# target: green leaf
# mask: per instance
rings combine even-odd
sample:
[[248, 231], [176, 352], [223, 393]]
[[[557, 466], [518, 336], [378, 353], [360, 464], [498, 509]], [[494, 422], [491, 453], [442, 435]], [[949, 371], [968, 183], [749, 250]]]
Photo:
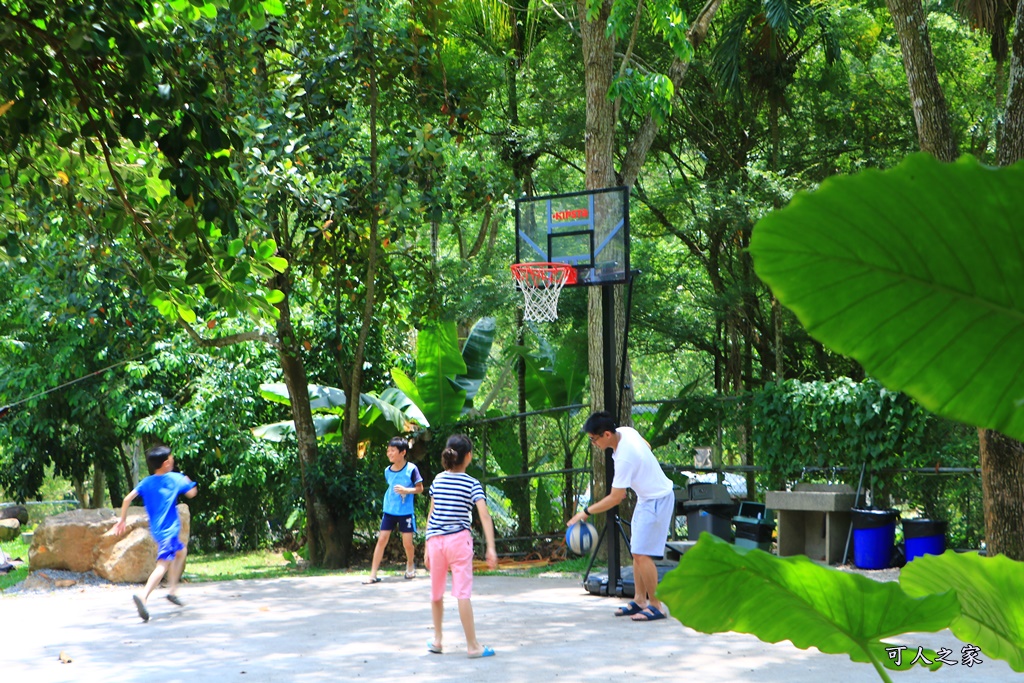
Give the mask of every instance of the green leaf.
[[285, 13], [285, 9], [283, 3], [279, 0], [263, 0], [261, 4], [266, 13], [275, 16], [283, 16]]
[[273, 289], [265, 296], [266, 302], [272, 305], [279, 303], [285, 299], [285, 295], [282, 291], [278, 289]]
[[[311, 384], [307, 387], [311, 410], [316, 411], [326, 411], [344, 408], [346, 400], [345, 391], [336, 388]], [[291, 405], [290, 395], [286, 383], [266, 383], [260, 385], [260, 395], [267, 400], [286, 405]]]
[[234, 239], [229, 242], [227, 250], [229, 256], [233, 257], [237, 257], [241, 252], [244, 248], [244, 241], [241, 239]]
[[792, 309], [810, 334], [834, 350], [858, 360], [867, 372], [890, 388], [906, 392], [932, 412], [1024, 440], [1024, 357], [1014, 351], [1024, 346], [1024, 213], [1017, 206], [1024, 179], [1024, 164], [990, 169], [968, 156], [953, 164], [940, 163], [928, 154], [914, 154], [894, 169], [828, 179], [813, 193], [798, 193], [788, 206], [763, 218], [754, 228], [751, 246], [756, 271], [783, 304]]
[[[251, 432], [257, 438], [273, 442], [282, 442], [295, 433], [294, 421], [289, 420], [276, 423], [263, 425], [252, 428]], [[313, 421], [317, 437], [319, 438], [338, 433], [342, 424], [342, 419], [335, 415], [314, 416]]]
[[455, 376], [465, 374], [467, 367], [459, 349], [456, 325], [451, 322], [432, 325], [420, 331], [418, 337], [416, 385], [421, 402], [406, 392], [416, 402], [433, 426], [453, 423], [461, 416], [465, 403], [466, 393], [464, 389], [456, 389], [452, 381]]
[[273, 239], [267, 239], [256, 246], [256, 256], [261, 260], [267, 260], [275, 254], [277, 248], [276, 243]]
[[894, 582], [881, 582], [815, 564], [804, 556], [780, 557], [758, 550], [739, 548], [704, 532], [695, 546], [683, 555], [678, 567], [667, 574], [658, 589], [657, 596], [668, 604], [672, 614], [684, 625], [704, 633], [733, 632], [749, 633], [770, 644], [788, 640], [801, 649], [815, 647], [826, 654], [846, 654], [854, 661], [894, 667], [881, 639], [909, 632], [932, 632], [945, 629], [960, 611], [954, 593], [911, 598]]
[[183, 320], [191, 325], [196, 323], [197, 318], [196, 313], [190, 308], [178, 305], [177, 308], [177, 313]]
[[430, 421], [423, 409], [425, 403], [424, 399], [420, 396], [416, 383], [410, 378], [400, 368], [391, 368], [391, 375], [398, 389], [418, 407], [423, 414], [422, 426], [427, 427], [431, 426]]
[[276, 256], [272, 256], [264, 260], [269, 266], [279, 273], [284, 273], [287, 269], [289, 265], [287, 259]]
[[961, 613], [950, 625], [950, 629], [961, 641], [975, 645], [990, 657], [1006, 660], [1014, 671], [1024, 672], [1024, 602], [1007, 597], [1024, 595], [1024, 563], [999, 555], [992, 557], [982, 557], [976, 553], [959, 553], [948, 551], [941, 555], [926, 555], [916, 558], [902, 569], [899, 582], [910, 596], [920, 596], [954, 590], [960, 603]]
[[470, 403], [477, 393], [487, 371], [488, 361], [496, 330], [496, 319], [492, 317], [484, 317], [477, 321], [471, 329], [463, 346], [462, 354], [467, 370], [465, 374], [456, 376], [453, 380], [454, 384], [466, 391], [467, 403]]
[[312, 411], [334, 411], [339, 412], [344, 409], [347, 400], [345, 392], [337, 388], [310, 384], [308, 387], [308, 393], [310, 401], [310, 407]]

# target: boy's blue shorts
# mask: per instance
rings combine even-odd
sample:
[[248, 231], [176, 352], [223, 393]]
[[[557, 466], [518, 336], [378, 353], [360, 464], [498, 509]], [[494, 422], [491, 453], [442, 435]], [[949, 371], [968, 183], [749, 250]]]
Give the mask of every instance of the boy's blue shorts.
[[158, 547], [158, 552], [157, 561], [172, 561], [178, 552], [185, 549], [177, 534], [159, 542]]
[[383, 513], [380, 528], [381, 531], [391, 531], [397, 528], [402, 533], [414, 533], [415, 529], [415, 524], [413, 519], [413, 515], [394, 515], [387, 513]]

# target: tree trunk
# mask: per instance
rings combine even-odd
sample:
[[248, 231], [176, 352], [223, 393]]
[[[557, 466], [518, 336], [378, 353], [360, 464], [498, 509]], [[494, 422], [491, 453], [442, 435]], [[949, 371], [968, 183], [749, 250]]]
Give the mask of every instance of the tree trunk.
[[[990, 555], [1003, 554], [1015, 560], [1024, 560], [1024, 534], [1020, 533], [1024, 525], [1024, 444], [993, 430], [979, 429], [983, 498], [987, 548]], [[1017, 3], [1006, 109], [1004, 113], [1002, 131], [998, 141], [997, 158], [999, 166], [1011, 165], [1024, 158], [1024, 2]]]
[[922, 150], [931, 154], [941, 161], [952, 162], [958, 157], [958, 147], [953, 134], [947, 105], [938, 79], [924, 11], [920, 0], [887, 0], [887, 4], [894, 21], [896, 32], [899, 38], [909, 89], [912, 108]]
[[[622, 165], [621, 180], [622, 184], [629, 187], [633, 186], [649, 151], [658, 132], [659, 127], [652, 115], [648, 115], [645, 119], [629, 147]], [[711, 22], [724, 0], [708, 0], [693, 22], [687, 36], [695, 52], [703, 42], [708, 32]], [[689, 62], [684, 62], [677, 57], [671, 63], [668, 74], [676, 93], [682, 92], [683, 81], [688, 71]]]
[[1006, 106], [1003, 117], [1002, 131], [998, 139], [997, 160], [1000, 166], [1010, 165], [1024, 158], [1024, 2], [1018, 2], [1016, 9]]
[[988, 555], [1002, 554], [1014, 560], [1024, 560], [1024, 536], [1021, 532], [1021, 522], [1024, 517], [1024, 444], [993, 430], [979, 429], [981, 471], [986, 538]]
[[104, 506], [105, 499], [106, 479], [105, 473], [101, 465], [94, 462], [93, 467], [93, 471], [91, 505], [92, 508], [100, 508]]
[[[606, 30], [612, 2], [603, 0], [598, 14], [593, 21], [587, 21], [587, 0], [580, 0], [577, 13], [581, 18], [581, 32], [586, 94], [585, 151], [586, 168], [585, 187], [590, 190], [612, 187], [616, 184], [614, 168], [614, 104], [608, 97], [614, 70], [614, 38], [609, 36]], [[588, 362], [592, 410], [603, 410], [611, 407], [605, 405], [604, 386], [606, 372], [615, 372], [614, 368], [606, 368], [604, 363], [602, 287], [588, 287]], [[604, 453], [592, 447], [592, 479], [591, 500], [598, 500], [605, 495], [608, 485]], [[600, 515], [594, 522], [600, 529], [604, 523], [605, 515]], [[610, 529], [605, 533], [616, 533]], [[607, 553], [607, 544], [603, 548]]]
[[374, 191], [370, 192], [368, 252], [366, 268], [364, 309], [357, 344], [354, 350], [344, 416], [344, 427], [343, 440], [345, 451], [354, 459], [358, 450], [359, 432], [359, 413], [361, 405], [361, 392], [366, 341], [374, 323], [373, 317], [375, 304], [375, 281], [378, 262], [379, 196], [377, 125], [378, 101], [378, 86], [373, 57], [373, 41], [371, 36], [369, 83], [370, 172]]
[[290, 267], [286, 272], [277, 276], [273, 285], [285, 294], [284, 300], [277, 304], [280, 315], [277, 324], [277, 332], [280, 343], [278, 348], [280, 363], [290, 399], [299, 459], [300, 472], [306, 511], [306, 535], [309, 553], [309, 560], [313, 565], [334, 568], [342, 566], [343, 558], [335, 531], [335, 525], [322, 493], [322, 485], [318, 483], [318, 445], [309, 401], [307, 376], [296, 336], [291, 322], [289, 301], [290, 287]]

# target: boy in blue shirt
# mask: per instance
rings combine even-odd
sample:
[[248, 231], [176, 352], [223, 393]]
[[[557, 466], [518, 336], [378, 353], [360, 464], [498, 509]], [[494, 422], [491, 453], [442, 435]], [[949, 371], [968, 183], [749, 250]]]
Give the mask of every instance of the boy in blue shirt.
[[142, 480], [123, 500], [120, 519], [114, 528], [114, 534], [120, 536], [125, 530], [127, 512], [131, 502], [141, 495], [149, 520], [150, 530], [157, 547], [157, 563], [146, 584], [144, 594], [132, 596], [139, 614], [145, 623], [150, 619], [146, 603], [149, 595], [159, 584], [162, 578], [167, 574], [169, 591], [166, 598], [175, 605], [182, 606], [183, 602], [176, 595], [177, 586], [183, 570], [187, 553], [186, 547], [180, 540], [181, 522], [175, 505], [180, 494], [192, 499], [197, 493], [197, 484], [184, 475], [174, 471], [174, 458], [167, 446], [157, 446], [146, 452], [147, 465], [151, 475]]
[[364, 584], [373, 584], [381, 581], [377, 573], [392, 530], [398, 528], [401, 533], [407, 560], [405, 579], [412, 579], [416, 576], [413, 534], [415, 530], [414, 495], [423, 492], [423, 480], [416, 466], [406, 460], [408, 443], [402, 436], [390, 439], [387, 449], [387, 456], [391, 464], [384, 471], [387, 486], [383, 502], [383, 515], [377, 542], [374, 552], [370, 575]]

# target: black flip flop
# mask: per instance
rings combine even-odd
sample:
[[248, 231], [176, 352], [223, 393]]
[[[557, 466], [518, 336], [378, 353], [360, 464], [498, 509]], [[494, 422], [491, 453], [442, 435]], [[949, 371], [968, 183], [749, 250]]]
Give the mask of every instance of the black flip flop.
[[137, 609], [138, 613], [140, 617], [144, 622], [148, 622], [150, 618], [149, 613], [142, 599], [137, 596], [133, 596], [133, 600]]

